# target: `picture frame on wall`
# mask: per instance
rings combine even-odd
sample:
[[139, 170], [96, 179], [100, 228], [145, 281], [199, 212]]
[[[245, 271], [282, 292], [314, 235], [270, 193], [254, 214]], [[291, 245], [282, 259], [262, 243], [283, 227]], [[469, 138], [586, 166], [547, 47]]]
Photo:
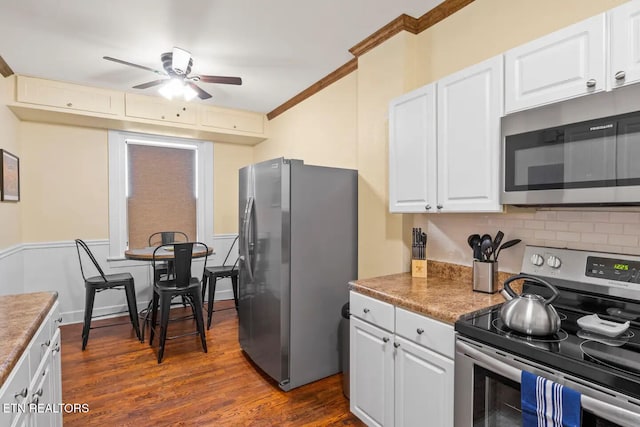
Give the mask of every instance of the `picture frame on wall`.
[[0, 201], [5, 201], [18, 202], [20, 198], [19, 171], [19, 158], [4, 149], [0, 149]]

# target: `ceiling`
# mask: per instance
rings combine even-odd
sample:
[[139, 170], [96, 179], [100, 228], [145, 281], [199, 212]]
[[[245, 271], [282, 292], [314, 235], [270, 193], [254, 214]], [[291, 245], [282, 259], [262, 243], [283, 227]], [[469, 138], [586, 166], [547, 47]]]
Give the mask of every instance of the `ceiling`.
[[267, 113], [352, 59], [349, 49], [403, 13], [418, 18], [443, 0], [270, 0], [133, 0], [88, 1], [84, 0], [3, 0], [0, 16], [0, 54], [15, 73], [124, 91], [157, 95], [157, 87], [142, 90], [130, 89], [135, 85], [157, 79], [156, 75], [151, 72], [103, 60], [102, 56], [110, 56], [156, 69], [162, 69], [160, 55], [178, 46], [191, 52], [194, 62], [192, 74], [239, 76], [244, 80], [242, 86], [198, 83], [214, 97], [204, 102], [215, 105]]

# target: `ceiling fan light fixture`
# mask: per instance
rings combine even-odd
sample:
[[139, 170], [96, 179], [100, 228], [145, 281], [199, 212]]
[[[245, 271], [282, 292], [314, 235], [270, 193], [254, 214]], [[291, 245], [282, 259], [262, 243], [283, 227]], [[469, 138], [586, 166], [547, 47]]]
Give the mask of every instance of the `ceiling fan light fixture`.
[[170, 100], [176, 97], [182, 96], [184, 92], [184, 84], [182, 80], [178, 78], [171, 78], [168, 82], [160, 87], [158, 91], [164, 97]]
[[191, 58], [191, 54], [188, 51], [174, 46], [172, 56], [172, 68], [176, 74], [186, 74], [186, 70], [188, 69]]

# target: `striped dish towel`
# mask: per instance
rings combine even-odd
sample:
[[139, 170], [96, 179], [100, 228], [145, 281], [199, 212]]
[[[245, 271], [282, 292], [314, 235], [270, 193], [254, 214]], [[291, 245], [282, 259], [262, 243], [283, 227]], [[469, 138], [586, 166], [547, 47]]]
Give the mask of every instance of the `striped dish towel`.
[[521, 379], [521, 400], [523, 427], [580, 427], [581, 421], [581, 414], [580, 393], [549, 380], [522, 370]]

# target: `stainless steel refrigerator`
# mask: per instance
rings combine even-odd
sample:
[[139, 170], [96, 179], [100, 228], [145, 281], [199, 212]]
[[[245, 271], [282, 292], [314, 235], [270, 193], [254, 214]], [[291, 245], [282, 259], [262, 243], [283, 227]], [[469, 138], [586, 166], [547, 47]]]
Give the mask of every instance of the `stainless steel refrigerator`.
[[278, 382], [279, 386], [285, 391], [336, 373], [340, 371], [339, 342], [338, 335], [342, 305], [348, 301], [348, 281], [357, 278], [357, 172], [352, 170], [305, 165], [302, 161], [279, 158], [245, 167], [239, 170], [239, 234], [239, 340], [242, 348], [258, 367]]

